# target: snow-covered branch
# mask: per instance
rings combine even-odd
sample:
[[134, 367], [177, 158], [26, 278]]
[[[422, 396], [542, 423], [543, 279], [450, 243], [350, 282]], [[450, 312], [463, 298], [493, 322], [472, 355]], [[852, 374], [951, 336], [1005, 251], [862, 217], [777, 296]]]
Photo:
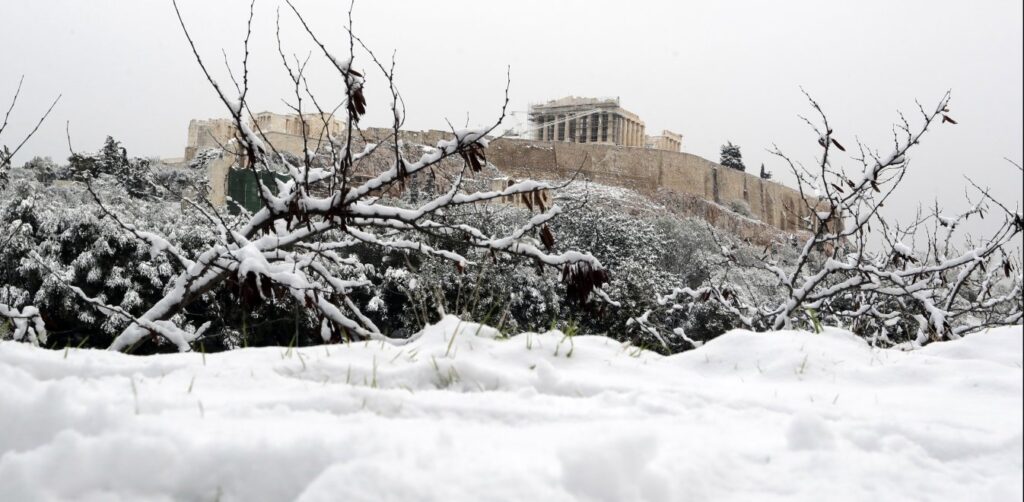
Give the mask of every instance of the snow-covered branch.
[[[969, 182], [980, 195], [962, 213], [951, 215], [936, 208], [930, 213], [922, 213], [905, 224], [890, 222], [879, 210], [897, 191], [908, 168], [907, 153], [920, 143], [921, 137], [938, 123], [957, 123], [948, 115], [950, 95], [946, 93], [931, 111], [920, 106], [920, 122], [915, 127], [904, 115], [895, 129], [893, 151], [882, 156], [859, 145], [860, 155], [851, 158], [860, 165], [859, 174], [851, 174], [840, 165], [839, 152], [845, 152], [817, 101], [807, 97], [820, 118], [816, 121], [804, 119], [814, 130], [821, 153], [812, 172], [777, 149], [775, 153], [791, 167], [806, 205], [818, 219], [809, 223], [810, 236], [803, 242], [798, 258], [785, 265], [766, 256], [757, 266], [777, 277], [782, 299], [759, 304], [740, 284], [707, 285], [699, 289], [681, 288], [658, 300], [664, 308], [679, 309], [678, 300], [692, 303], [713, 302], [723, 307], [743, 325], [751, 329], [818, 328], [822, 322], [841, 324], [871, 339], [886, 343], [906, 342], [914, 345], [954, 338], [988, 327], [1020, 323], [1022, 310], [1020, 265], [1012, 250], [1023, 229], [1020, 214], [991, 197], [989, 191]], [[987, 238], [967, 245], [965, 251], [955, 251], [963, 236], [954, 232], [970, 219], [986, 217], [1001, 216], [1003, 221]], [[926, 244], [918, 247], [914, 241], [924, 235]]]
[[[588, 253], [558, 249], [548, 223], [563, 212], [558, 206], [536, 208], [539, 214], [506, 235], [491, 235], [459, 220], [458, 208], [513, 199], [541, 200], [535, 195], [558, 187], [547, 183], [521, 181], [500, 189], [468, 189], [464, 179], [484, 170], [490, 133], [505, 119], [508, 103], [508, 87], [498, 118], [488, 127], [457, 130], [415, 159], [407, 159], [400, 139], [405, 110], [394, 80], [394, 63], [386, 66], [353, 34], [350, 19], [348, 55], [342, 57], [331, 51], [293, 4], [287, 2], [300, 24], [344, 82], [344, 103], [330, 112], [309, 90], [306, 68], [311, 60], [288, 59], [277, 22], [277, 49], [295, 94], [288, 106], [300, 117], [303, 153], [298, 156], [287, 155], [260, 128], [249, 109], [247, 98], [251, 84], [248, 69], [254, 5], [250, 7], [239, 79], [228, 63], [228, 73], [237, 95], [217, 81], [188, 30], [183, 14], [175, 1], [174, 7], [189, 46], [202, 72], [234, 122], [239, 168], [254, 180], [261, 205], [246, 221], [230, 224], [214, 209], [200, 211], [219, 240], [192, 254], [172, 244], [171, 240], [120, 215], [91, 190], [97, 204], [123, 231], [147, 245], [153, 255], [166, 254], [177, 268], [177, 276], [166, 285], [164, 296], [137, 317], [76, 291], [82, 300], [94, 304], [103, 314], [129, 317], [130, 322], [109, 347], [121, 351], [151, 337], [172, 341], [181, 350], [188, 350], [192, 331], [175, 327], [172, 320], [203, 295], [228, 286], [243, 298], [243, 303], [288, 300], [318, 320], [326, 340], [359, 338], [405, 343], [383, 334], [363, 311], [355, 294], [367, 282], [352, 271], [362, 265], [352, 257], [340, 257], [338, 251], [355, 246], [383, 253], [414, 254], [453, 262], [460, 272], [476, 264], [460, 250], [502, 254], [559, 270], [571, 296], [585, 302], [593, 295], [602, 296], [601, 286], [609, 280], [600, 262]], [[366, 52], [389, 88], [394, 119], [390, 152], [365, 138], [359, 124], [368, 107], [364, 93], [371, 77], [357, 69], [357, 46]], [[413, 208], [387, 197], [405, 191], [410, 183], [428, 176], [447, 178], [450, 185]], [[337, 112], [344, 115], [345, 130], [332, 130], [328, 127]], [[455, 177], [441, 168], [461, 161], [463, 168]], [[314, 118], [304, 112], [310, 105], [320, 114]], [[321, 121], [323, 127], [313, 127], [306, 121]], [[277, 179], [266, 183], [268, 172]]]

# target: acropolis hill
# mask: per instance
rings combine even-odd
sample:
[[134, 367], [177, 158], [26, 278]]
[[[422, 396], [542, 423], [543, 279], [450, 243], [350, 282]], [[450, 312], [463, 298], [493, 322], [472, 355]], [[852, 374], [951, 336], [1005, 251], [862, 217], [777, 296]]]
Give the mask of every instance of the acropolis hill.
[[[682, 136], [666, 130], [658, 137], [645, 136], [645, 125], [636, 115], [621, 108], [616, 100], [599, 100], [584, 98], [565, 98], [532, 107], [533, 139], [503, 137], [492, 141], [486, 157], [503, 175], [521, 179], [564, 180], [571, 178], [632, 189], [673, 208], [675, 212], [702, 218], [746, 238], [763, 242], [773, 233], [807, 231], [807, 221], [815, 220], [798, 192], [786, 186], [732, 169], [692, 154], [680, 152]], [[262, 135], [278, 150], [299, 156], [303, 153], [302, 123], [306, 122], [310, 136], [318, 136], [325, 126], [320, 116], [297, 117], [264, 112], [254, 116]], [[230, 119], [194, 120], [190, 123], [185, 162], [191, 161], [199, 152], [228, 143], [237, 133]], [[232, 155], [227, 154], [207, 165], [211, 187], [211, 201], [224, 204], [230, 166], [236, 162]], [[401, 131], [403, 143], [431, 146], [451, 135], [445, 131]], [[393, 133], [389, 128], [369, 128], [360, 131], [367, 141], [382, 141]], [[329, 134], [337, 136], [345, 127], [333, 118], [327, 125]], [[727, 209], [737, 205], [748, 207], [750, 219]]]

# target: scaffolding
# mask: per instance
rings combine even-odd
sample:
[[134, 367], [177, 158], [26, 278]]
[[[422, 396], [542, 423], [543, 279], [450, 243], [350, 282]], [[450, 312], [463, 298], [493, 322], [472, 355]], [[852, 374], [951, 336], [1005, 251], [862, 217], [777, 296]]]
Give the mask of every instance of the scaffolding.
[[577, 143], [597, 143], [636, 147], [644, 147], [644, 125], [637, 115], [622, 108], [618, 98], [583, 98], [571, 96], [541, 104], [531, 105], [529, 113], [529, 125], [525, 132], [537, 141], [551, 141]]

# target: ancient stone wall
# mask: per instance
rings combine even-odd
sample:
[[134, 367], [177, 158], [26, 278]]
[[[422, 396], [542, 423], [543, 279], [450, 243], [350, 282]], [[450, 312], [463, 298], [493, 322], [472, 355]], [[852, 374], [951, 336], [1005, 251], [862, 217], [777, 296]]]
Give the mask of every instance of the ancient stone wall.
[[[407, 144], [414, 144], [430, 146], [436, 146], [439, 141], [452, 139], [452, 135], [451, 131], [432, 130], [419, 131], [403, 130], [400, 133], [400, 139]], [[390, 141], [394, 131], [392, 128], [367, 128], [362, 131], [362, 135], [369, 141], [375, 142]]]
[[194, 119], [189, 122], [187, 144], [184, 156], [184, 162], [190, 162], [198, 153], [211, 148], [218, 148], [225, 142], [236, 136], [237, 130], [233, 122], [229, 119], [218, 119], [200, 120]]
[[[504, 173], [516, 178], [563, 180], [576, 176], [582, 180], [633, 189], [649, 197], [665, 189], [706, 201], [715, 206], [703, 212], [727, 208], [747, 212], [743, 206], [749, 207], [750, 218], [784, 231], [808, 230], [806, 221], [815, 221], [797, 191], [774, 182], [728, 168], [689, 153], [602, 144], [588, 144], [510, 139], [493, 140], [486, 152], [489, 161]], [[185, 159], [190, 160], [198, 152], [224, 142], [235, 135], [233, 124], [225, 120], [191, 121]], [[286, 117], [260, 113], [263, 123], [264, 138], [278, 150], [300, 155], [303, 150], [302, 137], [288, 131], [301, 128], [301, 122], [286, 123]], [[236, 161], [230, 153], [210, 163], [208, 169], [212, 190], [209, 198], [216, 204], [224, 204], [229, 167]], [[409, 147], [416, 145], [435, 146], [439, 141], [451, 139], [451, 132], [430, 130], [426, 131], [400, 131], [401, 140]], [[386, 128], [368, 128], [361, 135], [371, 142], [390, 141], [393, 130]], [[416, 155], [414, 147], [406, 153]]]
[[811, 216], [797, 191], [783, 185], [725, 167], [692, 154], [649, 149], [616, 146], [533, 141], [514, 139], [500, 139], [492, 142], [487, 151], [488, 159], [500, 170], [514, 176], [536, 179], [565, 180], [577, 173], [578, 178], [609, 185], [631, 188], [652, 198], [660, 188], [693, 196], [726, 207], [739, 203], [749, 206], [751, 217], [785, 231], [807, 230], [803, 218]]
[[[270, 114], [259, 114], [257, 119], [268, 117], [260, 125], [262, 132], [261, 137], [278, 152], [287, 153], [300, 157], [305, 148], [312, 150], [323, 149], [325, 140], [319, 140], [313, 135], [305, 143], [301, 134], [292, 134], [293, 129], [301, 132], [301, 124], [297, 120], [286, 122], [288, 117]], [[235, 134], [233, 123], [228, 119], [192, 121], [189, 131], [189, 144], [186, 148], [187, 161], [193, 159], [196, 154], [209, 148], [215, 148], [228, 143]], [[216, 206], [225, 205], [228, 192], [228, 180], [232, 169], [238, 163], [233, 148], [229, 148], [217, 158], [208, 161], [206, 168], [210, 186], [209, 200]], [[452, 132], [436, 130], [421, 131], [400, 131], [400, 138], [405, 145], [404, 156], [414, 159], [424, 152], [416, 145], [436, 146], [439, 141], [452, 139]], [[358, 164], [359, 170], [353, 174], [355, 179], [368, 179], [393, 165], [392, 151], [389, 147], [380, 149], [361, 160]], [[388, 142], [393, 144], [393, 128], [369, 128], [362, 131], [354, 140], [353, 149], [358, 152], [365, 146], [365, 142]], [[339, 136], [344, 139], [344, 131]], [[458, 161], [457, 156], [452, 162]]]

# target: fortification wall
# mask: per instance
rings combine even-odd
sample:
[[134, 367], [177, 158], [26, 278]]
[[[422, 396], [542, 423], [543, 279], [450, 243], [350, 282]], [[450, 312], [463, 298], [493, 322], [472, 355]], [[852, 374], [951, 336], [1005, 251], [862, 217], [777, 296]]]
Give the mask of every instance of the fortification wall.
[[784, 231], [797, 231], [807, 229], [801, 220], [810, 214], [797, 191], [783, 185], [725, 167], [692, 154], [630, 147], [508, 139], [499, 139], [492, 142], [487, 150], [488, 160], [501, 170], [515, 176], [537, 179], [567, 179], [578, 171], [581, 178], [599, 183], [630, 188], [653, 198], [660, 188], [692, 196], [727, 207], [737, 203], [746, 203], [753, 218]]
[[[649, 197], [664, 189], [694, 197], [720, 207], [729, 208], [739, 203], [748, 206], [752, 218], [783, 231], [807, 230], [803, 218], [812, 216], [797, 191], [783, 185], [725, 167], [692, 154], [652, 149], [601, 144], [588, 144], [510, 139], [493, 140], [487, 151], [488, 160], [505, 173], [518, 178], [561, 180], [568, 179], [578, 172], [580, 178], [603, 184], [633, 189]], [[234, 135], [233, 125], [227, 120], [191, 121], [189, 129], [189, 146], [186, 151], [186, 161], [203, 149], [218, 145], [214, 138], [226, 139]], [[212, 186], [211, 201], [222, 204], [226, 195], [225, 184], [229, 167], [235, 159], [227, 153], [208, 167]], [[301, 154], [303, 147], [301, 136], [275, 131], [265, 131], [265, 136], [278, 150]], [[407, 144], [436, 145], [438, 141], [450, 139], [450, 131], [401, 131], [401, 139]], [[363, 131], [363, 136], [370, 141], [385, 141], [394, 131], [386, 128], [370, 128]]]
[[[399, 135], [401, 140], [408, 144], [417, 144], [429, 146], [435, 146], [439, 141], [452, 139], [452, 134], [450, 131], [432, 130], [419, 131], [405, 130], [401, 130]], [[381, 142], [390, 139], [394, 133], [393, 128], [371, 128], [363, 129], [362, 134], [368, 141]]]

